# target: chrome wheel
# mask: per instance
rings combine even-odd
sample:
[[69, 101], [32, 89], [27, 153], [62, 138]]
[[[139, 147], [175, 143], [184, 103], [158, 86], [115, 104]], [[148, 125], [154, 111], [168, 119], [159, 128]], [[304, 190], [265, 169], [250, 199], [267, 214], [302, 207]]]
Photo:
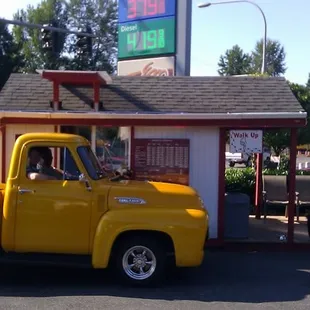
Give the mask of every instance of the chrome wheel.
[[122, 262], [123, 269], [127, 276], [135, 280], [144, 280], [150, 277], [154, 273], [157, 264], [155, 255], [150, 249], [144, 246], [134, 246], [127, 250], [123, 257]]

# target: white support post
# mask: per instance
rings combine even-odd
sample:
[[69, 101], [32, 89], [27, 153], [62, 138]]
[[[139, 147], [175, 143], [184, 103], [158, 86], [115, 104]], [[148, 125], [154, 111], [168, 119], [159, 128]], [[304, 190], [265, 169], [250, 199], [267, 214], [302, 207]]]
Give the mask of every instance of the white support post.
[[91, 126], [91, 147], [94, 153], [95, 152], [96, 154], [96, 126]]

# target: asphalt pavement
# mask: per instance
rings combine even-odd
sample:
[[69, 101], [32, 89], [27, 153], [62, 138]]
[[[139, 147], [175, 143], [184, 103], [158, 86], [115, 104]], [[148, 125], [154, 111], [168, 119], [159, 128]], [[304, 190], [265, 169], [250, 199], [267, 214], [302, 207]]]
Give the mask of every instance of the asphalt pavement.
[[177, 309], [185, 310], [208, 309], [234, 309], [238, 310], [247, 309], [310, 309], [310, 252], [302, 253], [249, 253], [215, 252], [207, 252], [203, 266], [193, 269], [186, 269], [173, 274], [163, 286], [155, 289], [129, 288], [117, 284], [107, 272], [98, 272], [91, 270], [48, 267], [1, 266], [0, 295], [0, 309], [124, 309], [128, 310]]

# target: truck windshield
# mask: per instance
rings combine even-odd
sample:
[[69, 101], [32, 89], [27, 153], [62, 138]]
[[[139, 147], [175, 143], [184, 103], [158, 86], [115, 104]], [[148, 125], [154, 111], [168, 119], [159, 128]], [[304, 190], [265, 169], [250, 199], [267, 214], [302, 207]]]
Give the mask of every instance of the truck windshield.
[[97, 158], [94, 154], [92, 150], [89, 146], [81, 146], [77, 148], [77, 151], [82, 161], [82, 162], [86, 169], [90, 177], [94, 180], [98, 180], [103, 178], [107, 176], [107, 175], [103, 170]]

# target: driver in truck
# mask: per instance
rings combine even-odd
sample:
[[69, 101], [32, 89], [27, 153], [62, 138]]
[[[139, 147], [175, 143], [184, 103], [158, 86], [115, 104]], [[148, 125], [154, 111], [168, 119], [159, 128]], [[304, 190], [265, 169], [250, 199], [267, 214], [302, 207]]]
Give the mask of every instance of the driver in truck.
[[[53, 158], [51, 152], [49, 148], [39, 147], [34, 147], [30, 149], [28, 159], [28, 164], [26, 169], [27, 177], [32, 180], [55, 180], [58, 178], [57, 177], [53, 175], [49, 175], [48, 170], [53, 169], [51, 166], [51, 162], [50, 157]], [[50, 151], [50, 156], [49, 154]]]
[[52, 166], [52, 164], [53, 158], [51, 149], [47, 147], [48, 148], [44, 148], [42, 153], [41, 154], [42, 157], [41, 166], [40, 172], [56, 180], [60, 180], [63, 179], [63, 174]]

